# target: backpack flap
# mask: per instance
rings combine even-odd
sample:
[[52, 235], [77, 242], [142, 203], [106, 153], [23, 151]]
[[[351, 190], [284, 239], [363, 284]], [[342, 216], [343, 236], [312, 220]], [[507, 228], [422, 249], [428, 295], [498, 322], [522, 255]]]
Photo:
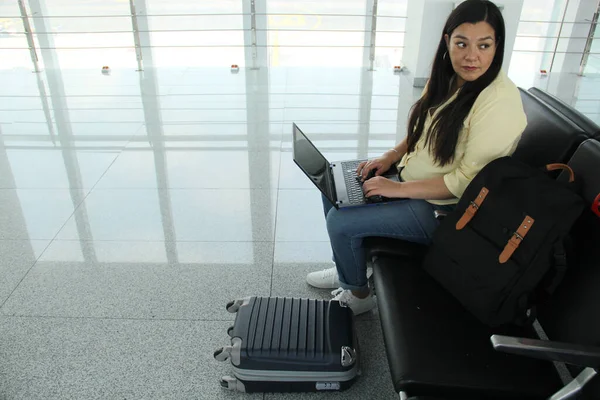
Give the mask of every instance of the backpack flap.
[[[424, 261], [424, 269], [481, 321], [492, 326], [531, 320], [527, 315], [531, 296], [542, 280], [554, 266], [555, 243], [561, 242], [582, 210], [582, 201], [577, 195], [542, 172], [510, 158], [502, 158], [489, 163], [473, 180], [461, 198], [454, 213], [444, 219], [434, 234], [433, 242]], [[563, 268], [548, 288], [554, 289], [564, 272]], [[562, 165], [552, 167], [562, 169]]]
[[[459, 212], [452, 213], [444, 220], [435, 233], [433, 242], [424, 261], [424, 269], [440, 283], [469, 310], [484, 323], [494, 326], [507, 322], [506, 311], [502, 309], [507, 296], [525, 271], [524, 267], [535, 258], [547, 234], [541, 231], [543, 223], [539, 225], [539, 230], [531, 229], [534, 219], [528, 216], [524, 219], [519, 212], [519, 222], [514, 222], [516, 218], [505, 215], [502, 207], [494, 206], [503, 203], [501, 196], [496, 196], [490, 191], [485, 191], [484, 201], [475, 199], [463, 214]], [[465, 219], [471, 219], [468, 223], [464, 223]], [[526, 308], [521, 311], [526, 313]]]

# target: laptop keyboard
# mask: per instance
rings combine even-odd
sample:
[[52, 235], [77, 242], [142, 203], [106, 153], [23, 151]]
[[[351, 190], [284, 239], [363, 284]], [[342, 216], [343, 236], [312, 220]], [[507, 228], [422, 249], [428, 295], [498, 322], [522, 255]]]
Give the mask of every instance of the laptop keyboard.
[[346, 161], [341, 163], [342, 168], [350, 202], [350, 204], [361, 204], [365, 202], [364, 194], [362, 188], [362, 183], [359, 178], [357, 180], [356, 170], [358, 166], [363, 160], [355, 160], [351, 161]]

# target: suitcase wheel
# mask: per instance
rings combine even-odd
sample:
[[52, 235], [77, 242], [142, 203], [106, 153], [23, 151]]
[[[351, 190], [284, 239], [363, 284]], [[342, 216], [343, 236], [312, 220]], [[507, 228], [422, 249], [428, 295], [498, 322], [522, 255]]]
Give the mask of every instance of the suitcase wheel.
[[228, 312], [236, 312], [234, 311], [230, 311], [233, 307], [235, 303], [235, 301], [231, 301], [227, 303], [226, 308]]
[[213, 355], [216, 360], [221, 362], [225, 361], [229, 359], [231, 350], [231, 346], [227, 346], [219, 349], [215, 351]]
[[231, 338], [233, 335], [234, 326], [232, 326], [228, 328], [227, 333]]
[[245, 388], [242, 382], [238, 381], [236, 378], [229, 376], [223, 376], [220, 381], [220, 384], [222, 388], [241, 392], [245, 392]]
[[356, 350], [347, 346], [343, 346], [341, 349], [341, 364], [343, 367], [347, 367], [353, 365], [357, 360], [357, 355]]
[[236, 313], [239, 309], [243, 303], [244, 301], [243, 299], [239, 299], [237, 300], [231, 301], [227, 304], [226, 308], [228, 312], [232, 313]]

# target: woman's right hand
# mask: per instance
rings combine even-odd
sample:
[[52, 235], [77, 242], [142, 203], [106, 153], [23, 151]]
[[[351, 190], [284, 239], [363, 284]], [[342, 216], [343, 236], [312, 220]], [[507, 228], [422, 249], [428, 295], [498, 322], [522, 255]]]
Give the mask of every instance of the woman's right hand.
[[379, 157], [368, 161], [364, 161], [360, 163], [356, 171], [358, 176], [361, 176], [363, 181], [364, 181], [372, 170], [375, 170], [375, 176], [381, 175], [390, 169], [392, 165], [396, 161], [393, 156], [388, 152]]

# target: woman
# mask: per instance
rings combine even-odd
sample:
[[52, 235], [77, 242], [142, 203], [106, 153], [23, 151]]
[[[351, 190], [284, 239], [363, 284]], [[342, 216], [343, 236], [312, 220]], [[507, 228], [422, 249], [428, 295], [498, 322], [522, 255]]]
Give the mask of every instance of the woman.
[[[413, 107], [409, 117], [407, 138], [378, 158], [360, 164], [357, 171], [364, 178], [374, 169], [376, 176], [364, 182], [363, 189], [366, 196], [381, 195], [387, 197], [408, 199], [373, 207], [361, 207], [339, 211], [324, 200], [327, 225], [336, 267], [309, 274], [306, 281], [313, 286], [321, 288], [340, 288], [332, 293], [335, 299], [345, 302], [358, 315], [375, 307], [375, 301], [368, 287], [365, 254], [361, 244], [365, 237], [374, 236], [389, 237], [427, 244], [438, 224], [434, 216], [434, 209], [452, 210], [469, 183], [486, 164], [497, 158], [512, 154], [527, 124], [518, 90], [501, 69], [504, 51], [505, 27], [501, 12], [492, 2], [480, 0], [467, 0], [459, 5], [450, 15], [444, 28], [433, 64], [431, 76], [422, 96]], [[380, 176], [397, 162], [401, 183]]]

